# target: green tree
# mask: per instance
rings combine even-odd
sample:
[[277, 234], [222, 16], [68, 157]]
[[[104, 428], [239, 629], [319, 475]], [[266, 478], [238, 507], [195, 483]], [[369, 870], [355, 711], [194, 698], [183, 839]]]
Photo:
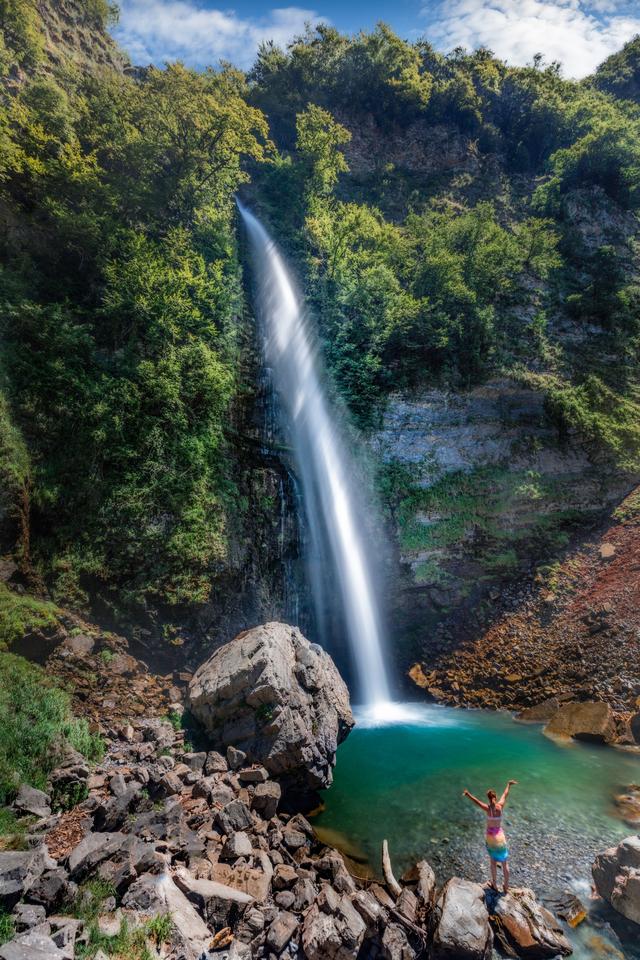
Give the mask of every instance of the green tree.
[[302, 175], [307, 194], [323, 196], [332, 192], [340, 174], [348, 170], [348, 165], [340, 148], [350, 141], [351, 135], [347, 129], [335, 121], [331, 114], [314, 104], [309, 104], [306, 110], [298, 115], [296, 119], [297, 140], [296, 147], [299, 156]]

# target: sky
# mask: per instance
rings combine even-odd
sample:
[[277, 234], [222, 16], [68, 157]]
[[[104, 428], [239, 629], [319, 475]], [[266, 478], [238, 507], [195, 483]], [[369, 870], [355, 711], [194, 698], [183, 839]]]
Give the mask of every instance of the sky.
[[402, 37], [412, 40], [424, 37], [444, 53], [460, 45], [470, 50], [483, 45], [512, 65], [528, 64], [536, 53], [542, 53], [547, 61], [560, 61], [566, 77], [580, 78], [592, 72], [597, 65], [640, 31], [640, 0], [304, 0], [302, 6], [274, 6], [264, 0], [238, 0], [231, 7], [216, 0], [119, 0], [120, 22], [112, 32], [136, 64], [161, 63], [178, 59], [198, 69], [225, 59], [243, 68], [250, 67], [260, 42], [271, 39], [282, 46], [304, 31], [306, 23], [328, 22], [347, 34], [371, 28], [382, 19]]

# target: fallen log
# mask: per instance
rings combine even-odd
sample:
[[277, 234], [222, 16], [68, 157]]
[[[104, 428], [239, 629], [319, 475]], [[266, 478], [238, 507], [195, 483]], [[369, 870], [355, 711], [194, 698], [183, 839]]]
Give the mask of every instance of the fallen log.
[[388, 848], [388, 844], [386, 839], [384, 839], [382, 845], [382, 865], [384, 878], [387, 885], [396, 898], [402, 893], [402, 888], [396, 879], [393, 873]]

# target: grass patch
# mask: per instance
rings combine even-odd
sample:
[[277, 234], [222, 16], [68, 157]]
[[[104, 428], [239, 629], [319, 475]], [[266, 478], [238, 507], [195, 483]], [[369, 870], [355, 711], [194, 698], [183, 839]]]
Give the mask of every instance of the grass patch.
[[415, 582], [421, 584], [429, 584], [433, 586], [445, 586], [451, 582], [452, 578], [435, 559], [428, 559], [417, 564], [413, 571], [413, 577]]
[[5, 650], [10, 648], [27, 634], [35, 630], [48, 631], [53, 631], [57, 628], [59, 611], [55, 604], [24, 594], [20, 595], [12, 591], [4, 584], [0, 584], [0, 650]]
[[180, 711], [173, 710], [168, 713], [166, 718], [176, 732], [182, 729], [183, 725], [183, 715]]
[[1, 653], [0, 658], [0, 804], [5, 805], [13, 799], [21, 782], [26, 782], [39, 789], [46, 789], [48, 775], [55, 766], [60, 750], [65, 743], [71, 744], [90, 760], [97, 760], [102, 756], [104, 746], [99, 738], [91, 734], [85, 720], [74, 718], [71, 713], [69, 695], [57, 686], [43, 669], [13, 654]]
[[36, 821], [35, 817], [29, 816], [18, 818], [14, 812], [9, 808], [5, 807], [0, 807], [0, 851], [21, 850], [27, 849], [26, 837], [28, 829]]
[[164, 913], [145, 921], [142, 926], [133, 928], [124, 918], [119, 931], [114, 937], [101, 932], [96, 920], [88, 924], [88, 934], [86, 943], [78, 945], [76, 952], [77, 960], [92, 960], [100, 950], [109, 957], [113, 957], [117, 960], [154, 960], [158, 955], [156, 948], [170, 940], [173, 929], [173, 921], [168, 913]]
[[2, 908], [0, 908], [0, 945], [4, 944], [12, 939], [15, 933], [15, 928], [14, 921], [11, 915]]

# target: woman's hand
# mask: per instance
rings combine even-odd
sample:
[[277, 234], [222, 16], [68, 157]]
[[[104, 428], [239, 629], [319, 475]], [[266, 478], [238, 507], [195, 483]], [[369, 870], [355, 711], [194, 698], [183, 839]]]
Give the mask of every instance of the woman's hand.
[[465, 789], [462, 794], [462, 796], [466, 798], [467, 797], [469, 796], [469, 793], [467, 789]]
[[514, 779], [512, 779], [508, 781], [508, 785], [510, 786], [519, 784], [518, 783], [518, 781]]

